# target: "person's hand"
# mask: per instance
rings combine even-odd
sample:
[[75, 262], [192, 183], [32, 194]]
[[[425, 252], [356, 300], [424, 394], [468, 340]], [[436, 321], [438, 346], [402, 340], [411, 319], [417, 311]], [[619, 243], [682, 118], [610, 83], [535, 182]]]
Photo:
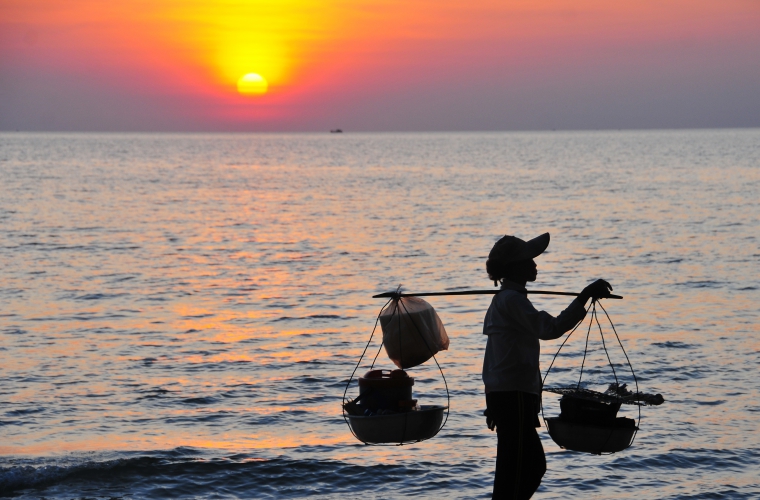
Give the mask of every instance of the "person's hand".
[[493, 431], [495, 429], [496, 425], [495, 421], [494, 420], [489, 413], [487, 409], [483, 412], [483, 414], [486, 418], [486, 422], [489, 429], [489, 430]]
[[613, 289], [611, 285], [606, 281], [602, 279], [599, 279], [584, 288], [580, 295], [585, 301], [591, 298], [595, 300], [602, 298], [610, 297], [610, 293]]

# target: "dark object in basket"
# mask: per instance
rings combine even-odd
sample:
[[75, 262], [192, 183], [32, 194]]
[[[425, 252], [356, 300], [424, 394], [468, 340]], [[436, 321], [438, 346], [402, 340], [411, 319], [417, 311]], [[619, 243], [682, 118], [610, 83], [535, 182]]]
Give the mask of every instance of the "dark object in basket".
[[561, 411], [560, 418], [566, 421], [587, 424], [608, 424], [614, 422], [621, 406], [621, 402], [596, 401], [567, 394], [560, 399], [560, 405]]
[[609, 403], [618, 403], [641, 406], [655, 406], [663, 404], [664, 400], [663, 396], [659, 394], [649, 394], [637, 392], [633, 393], [627, 390], [626, 384], [619, 385], [613, 382], [604, 393], [578, 387], [577, 385], [560, 387], [543, 387], [543, 392], [549, 392], [562, 395], [562, 396], [569, 395], [578, 398]]
[[373, 412], [380, 410], [409, 411], [413, 405], [408, 404], [412, 399], [412, 387], [415, 381], [403, 370], [371, 370], [358, 379], [360, 394], [362, 401], [361, 405]]

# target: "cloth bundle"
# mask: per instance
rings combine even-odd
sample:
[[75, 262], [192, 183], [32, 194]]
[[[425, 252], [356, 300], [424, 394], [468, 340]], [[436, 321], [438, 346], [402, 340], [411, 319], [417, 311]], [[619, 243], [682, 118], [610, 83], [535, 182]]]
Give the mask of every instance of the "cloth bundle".
[[380, 321], [383, 333], [383, 341], [387, 355], [396, 366], [402, 369], [410, 368], [422, 364], [439, 351], [448, 349], [449, 339], [442, 322], [432, 306], [422, 299], [415, 297], [401, 297], [390, 302], [380, 313]]

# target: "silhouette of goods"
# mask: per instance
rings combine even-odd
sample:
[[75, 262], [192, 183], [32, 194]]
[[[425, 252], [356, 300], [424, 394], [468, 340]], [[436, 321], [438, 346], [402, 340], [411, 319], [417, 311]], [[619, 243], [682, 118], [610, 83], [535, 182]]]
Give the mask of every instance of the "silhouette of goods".
[[403, 369], [421, 365], [441, 350], [448, 350], [449, 340], [444, 327], [433, 307], [425, 301], [416, 297], [404, 297], [397, 300], [392, 300], [380, 313], [380, 322], [383, 333], [383, 342], [387, 355], [396, 366]]
[[[570, 332], [559, 348], [545, 374], [543, 391], [560, 394], [560, 416], [543, 419], [553, 441], [564, 449], [595, 454], [608, 454], [621, 451], [631, 446], [639, 429], [637, 420], [616, 416], [622, 405], [634, 405], [638, 407], [638, 422], [641, 417], [641, 406], [660, 405], [665, 401], [661, 394], [652, 395], [639, 392], [637, 380], [633, 368], [612, 322], [604, 308], [599, 304], [608, 320], [626, 360], [636, 386], [636, 392], [630, 392], [625, 384], [621, 385], [607, 349], [602, 328], [598, 319], [596, 307], [598, 301], [593, 301], [590, 308], [590, 316], [580, 373], [577, 384], [563, 387], [546, 387], [546, 380], [560, 352], [578, 326]], [[582, 386], [583, 373], [589, 345], [589, 339], [593, 324], [597, 326], [605, 353], [615, 381], [604, 392], [594, 391]]]
[[[432, 438], [442, 429], [448, 416], [448, 402], [450, 398], [443, 371], [435, 358], [435, 354], [448, 348], [449, 340], [442, 322], [431, 305], [419, 298], [395, 295], [388, 301], [379, 314], [370, 338], [346, 386], [343, 399], [343, 415], [354, 436], [366, 444], [403, 444], [417, 442]], [[446, 387], [447, 405], [418, 405], [418, 400], [413, 398], [414, 380], [404, 369], [421, 365], [433, 357]], [[368, 372], [358, 379], [359, 396], [352, 400], [347, 400], [346, 396], [354, 376], [373, 338], [379, 321], [382, 327], [383, 339]], [[373, 367], [384, 345], [388, 358], [400, 369], [390, 370], [377, 370]]]

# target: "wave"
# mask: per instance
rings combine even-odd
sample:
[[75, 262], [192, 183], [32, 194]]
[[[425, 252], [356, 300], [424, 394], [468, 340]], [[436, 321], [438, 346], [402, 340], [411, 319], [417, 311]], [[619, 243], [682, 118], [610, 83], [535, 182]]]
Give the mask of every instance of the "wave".
[[60, 498], [85, 497], [188, 498], [224, 497], [241, 498], [297, 498], [311, 496], [327, 496], [362, 492], [363, 498], [390, 497], [400, 494], [429, 494], [437, 489], [448, 490], [471, 486], [473, 467], [460, 466], [465, 469], [452, 474], [448, 478], [442, 477], [440, 469], [430, 464], [398, 465], [378, 464], [364, 466], [329, 460], [296, 460], [284, 457], [263, 458], [245, 454], [213, 458], [200, 458], [196, 450], [180, 448], [176, 450], [101, 460], [83, 459], [64, 459], [67, 463], [55, 463], [53, 459], [18, 460], [19, 464], [0, 468], [0, 496]]
[[[380, 499], [407, 496], [442, 499], [488, 497], [493, 479], [491, 465], [477, 462], [449, 463], [420, 461], [391, 464], [381, 463], [358, 465], [337, 460], [299, 459], [284, 456], [268, 457], [247, 454], [208, 457], [209, 450], [177, 448], [169, 451], [137, 452], [118, 452], [107, 455], [86, 454], [52, 458], [5, 459], [0, 467], [0, 496], [19, 498], [300, 498], [306, 497]], [[611, 479], [617, 498], [637, 498], [636, 490], [659, 491], [663, 499], [674, 500], [719, 498], [725, 492], [729, 498], [756, 498], [758, 485], [752, 478], [760, 459], [760, 449], [727, 450], [696, 448], [680, 448], [649, 456], [618, 455], [604, 466], [607, 471], [603, 478], [589, 472], [582, 455], [563, 452], [550, 454], [553, 469], [570, 469], [575, 481], [547, 474], [539, 492], [555, 498], [577, 498], [584, 494], [609, 492]], [[704, 473], [707, 469], [728, 474], [724, 481], [716, 481]]]

